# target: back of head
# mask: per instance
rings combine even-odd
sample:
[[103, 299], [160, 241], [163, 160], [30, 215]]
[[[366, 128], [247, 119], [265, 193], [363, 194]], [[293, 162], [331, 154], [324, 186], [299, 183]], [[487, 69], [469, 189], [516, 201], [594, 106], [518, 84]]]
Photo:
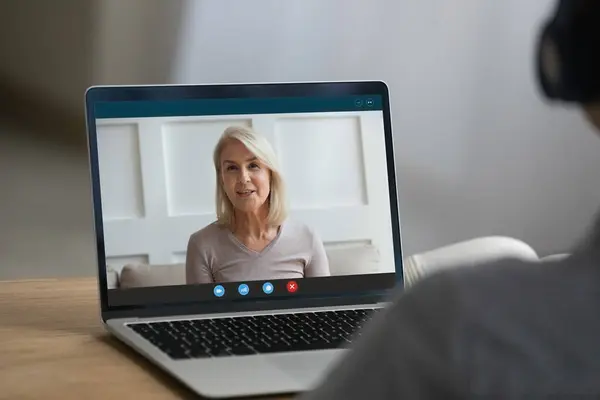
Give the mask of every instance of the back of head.
[[591, 122], [600, 130], [600, 0], [559, 0], [554, 8], [553, 13], [543, 27], [538, 45], [537, 58], [538, 76], [543, 95], [552, 100], [582, 105]]

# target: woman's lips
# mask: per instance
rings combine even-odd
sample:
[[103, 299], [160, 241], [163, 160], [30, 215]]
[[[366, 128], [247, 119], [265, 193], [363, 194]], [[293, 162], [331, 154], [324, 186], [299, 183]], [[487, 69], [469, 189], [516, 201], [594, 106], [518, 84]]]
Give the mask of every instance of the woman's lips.
[[252, 190], [247, 190], [245, 191], [238, 191], [236, 192], [238, 196], [243, 197], [247, 197], [251, 195], [256, 191]]

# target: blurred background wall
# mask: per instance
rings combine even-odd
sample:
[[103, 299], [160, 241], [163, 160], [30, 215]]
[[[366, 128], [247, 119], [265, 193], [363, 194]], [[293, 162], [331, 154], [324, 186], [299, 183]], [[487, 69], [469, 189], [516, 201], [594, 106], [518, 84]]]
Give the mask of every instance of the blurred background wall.
[[[0, 4], [0, 96], [5, 123], [0, 158], [0, 169], [21, 177], [2, 186], [9, 189], [2, 194], [4, 220], [11, 220], [11, 228], [0, 231], [0, 254], [6, 254], [11, 274], [57, 274], [63, 264], [75, 264], [67, 273], [94, 273], [85, 155], [83, 123], [83, 95], [86, 87], [93, 84], [188, 83], [307, 80], [381, 79], [390, 84], [405, 253], [410, 254], [476, 236], [499, 234], [523, 239], [543, 255], [566, 250], [585, 233], [600, 202], [600, 142], [577, 110], [546, 105], [539, 95], [533, 72], [533, 54], [538, 26], [552, 4], [552, 0], [485, 2], [470, 0], [414, 2], [391, 0], [291, 0], [162, 1], [158, 0], [3, 0]], [[33, 232], [45, 239], [59, 221], [79, 234], [39, 249], [51, 261], [23, 272], [24, 265], [37, 265], [34, 253], [18, 246], [14, 231]], [[72, 188], [46, 205], [57, 217], [36, 210], [34, 199], [48, 194], [44, 185], [54, 186], [66, 183]], [[45, 145], [23, 144], [15, 138], [35, 132], [48, 140]], [[68, 153], [58, 143], [74, 143], [78, 149]], [[39, 120], [38, 129], [19, 128]]]
[[36, 123], [43, 127], [41, 119], [53, 126], [59, 127], [63, 137], [67, 137], [65, 129], [73, 129], [73, 125], [82, 120], [82, 91], [92, 80], [91, 70], [94, 52], [93, 43], [93, 30], [94, 2], [87, 0], [80, 1], [74, 0], [43, 1], [29, 0], [5, 0], [0, 3], [0, 92], [3, 98], [3, 113], [28, 123]]
[[33, 123], [41, 130], [40, 134], [80, 145], [85, 143], [83, 98], [87, 87], [99, 84], [143, 84], [169, 82], [173, 65], [173, 51], [176, 47], [183, 8], [183, 1], [137, 0], [3, 0], [0, 5], [0, 93], [5, 100], [3, 114], [22, 122]]

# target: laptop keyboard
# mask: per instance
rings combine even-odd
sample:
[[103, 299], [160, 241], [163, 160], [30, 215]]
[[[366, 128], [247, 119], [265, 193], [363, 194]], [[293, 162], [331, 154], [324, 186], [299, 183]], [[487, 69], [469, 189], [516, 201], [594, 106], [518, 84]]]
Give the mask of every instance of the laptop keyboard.
[[359, 328], [367, 322], [378, 309], [361, 309], [357, 310], [345, 310], [223, 318], [207, 319], [197, 319], [143, 323], [131, 323], [127, 326], [174, 359], [185, 359], [262, 354], [277, 352], [299, 351], [329, 349], [344, 347], [351, 343], [353, 338], [360, 335]]

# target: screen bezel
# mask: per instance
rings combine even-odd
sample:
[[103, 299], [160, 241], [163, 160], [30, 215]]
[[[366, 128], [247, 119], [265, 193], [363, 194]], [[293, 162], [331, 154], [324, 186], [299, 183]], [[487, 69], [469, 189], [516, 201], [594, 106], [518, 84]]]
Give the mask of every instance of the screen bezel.
[[381, 81], [358, 81], [351, 82], [254, 83], [248, 84], [184, 85], [95, 86], [87, 89], [85, 96], [88, 150], [92, 188], [93, 213], [96, 242], [96, 255], [98, 266], [98, 280], [102, 319], [140, 317], [149, 317], [180, 314], [201, 314], [276, 309], [283, 309], [363, 303], [375, 303], [385, 298], [392, 289], [387, 289], [365, 292], [356, 292], [335, 296], [302, 296], [278, 299], [249, 299], [242, 301], [223, 301], [156, 305], [140, 304], [135, 306], [111, 307], [108, 301], [108, 295], [100, 187], [96, 129], [95, 104], [99, 102], [118, 101], [177, 100], [194, 99], [249, 98], [311, 96], [381, 95], [382, 100], [389, 194], [395, 263], [396, 287], [403, 287], [403, 259], [393, 139], [392, 132], [389, 91], [387, 85]]

